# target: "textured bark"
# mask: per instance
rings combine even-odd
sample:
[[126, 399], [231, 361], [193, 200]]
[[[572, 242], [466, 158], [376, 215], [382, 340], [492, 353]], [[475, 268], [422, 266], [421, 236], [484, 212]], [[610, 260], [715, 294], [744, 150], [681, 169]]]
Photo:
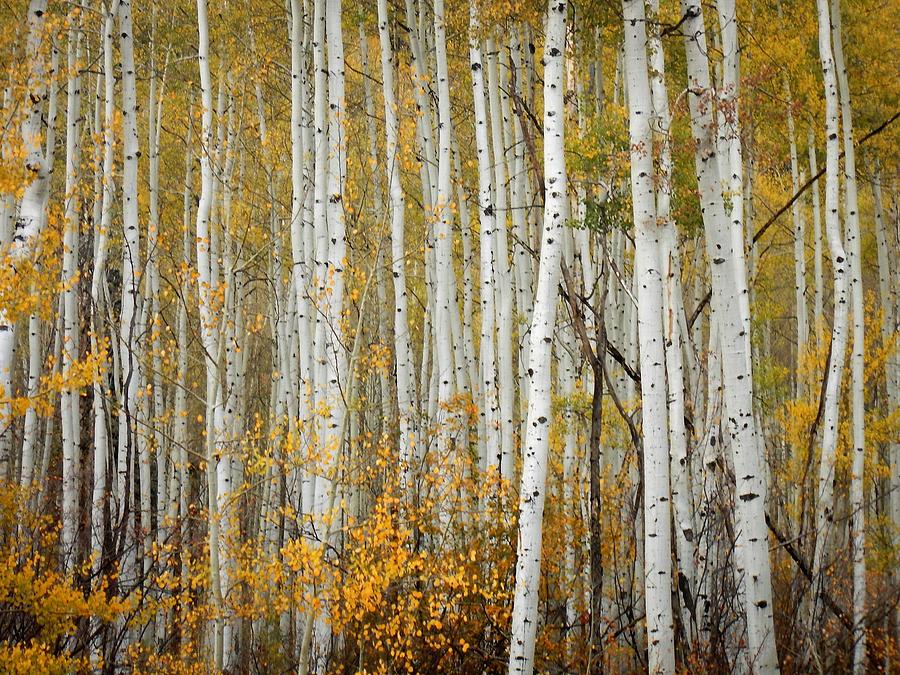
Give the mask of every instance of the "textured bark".
[[[635, 235], [635, 277], [637, 289], [637, 315], [641, 379], [644, 509], [644, 579], [648, 650], [648, 669], [650, 673], [675, 673], [674, 625], [672, 603], [671, 526], [666, 357], [663, 326], [664, 301], [660, 241], [663, 228], [671, 227], [671, 222], [660, 227], [654, 190], [653, 148], [650, 121], [654, 111], [648, 72], [645, 8], [642, 0], [623, 0], [625, 67], [628, 99], [631, 158], [631, 186]], [[663, 96], [657, 96], [660, 109]]]
[[80, 457], [80, 391], [70, 384], [72, 367], [79, 358], [79, 324], [77, 302], [78, 249], [81, 202], [77, 184], [79, 179], [81, 120], [81, 81], [79, 60], [81, 55], [81, 34], [73, 27], [69, 32], [67, 50], [67, 64], [69, 73], [66, 115], [66, 154], [64, 246], [62, 275], [64, 316], [63, 321], [63, 376], [65, 383], [61, 396], [60, 410], [62, 426], [63, 458], [62, 551], [65, 569], [75, 562], [74, 545], [79, 515], [78, 484]]
[[491, 161], [491, 151], [488, 138], [488, 121], [485, 101], [484, 78], [484, 67], [478, 34], [480, 30], [477, 7], [473, 4], [470, 8], [469, 41], [469, 53], [474, 105], [476, 152], [478, 165], [479, 190], [478, 209], [480, 228], [480, 289], [481, 311], [480, 360], [481, 383], [484, 399], [481, 405], [481, 414], [484, 420], [485, 433], [481, 463], [483, 469], [498, 463], [502, 448], [499, 404], [497, 387], [498, 379], [495, 351], [495, 316], [494, 311], [495, 283], [494, 231], [496, 227], [496, 216], [493, 199]]
[[[694, 532], [694, 509], [685, 421], [686, 417], [681, 316], [683, 312], [680, 254], [677, 229], [671, 213], [672, 179], [673, 164], [670, 138], [671, 120], [665, 76], [664, 52], [655, 21], [649, 24], [650, 84], [653, 106], [653, 125], [661, 137], [656, 182], [656, 220], [658, 227], [660, 271], [663, 279], [663, 304], [661, 308], [665, 348], [671, 488], [675, 527], [675, 537], [678, 566], [678, 587], [682, 589], [680, 607], [683, 630], [689, 646], [692, 640], [692, 602], [696, 595]], [[652, 18], [658, 16], [658, 1], [651, 0]]]
[[[721, 189], [722, 180], [714, 130], [707, 46], [702, 9], [690, 0], [682, 0], [687, 63], [692, 134], [696, 143], [695, 164], [701, 198], [707, 253], [712, 272], [712, 305], [719, 324], [722, 359], [724, 403], [736, 478], [735, 521], [738, 532], [736, 573], [744, 579], [743, 602], [747, 625], [747, 654], [752, 668], [761, 673], [777, 672], [779, 668], [775, 644], [770, 564], [767, 533], [764, 519], [766, 500], [766, 478], [753, 406], [752, 369], [749, 340], [749, 306], [743, 257], [743, 234], [742, 191], [731, 189], [732, 205], [730, 224]], [[731, 171], [730, 186], [740, 180], [740, 147], [730, 142], [728, 165]]]
[[564, 100], [563, 82], [568, 4], [561, 0], [551, 0], [549, 4], [544, 50], [544, 168], [546, 191], [540, 262], [530, 335], [530, 354], [528, 406], [523, 447], [523, 465], [520, 492], [516, 577], [508, 672], [529, 675], [534, 671], [534, 654], [538, 620], [538, 597], [540, 584], [542, 525], [545, 497], [551, 411], [551, 377], [550, 368], [552, 340], [556, 325], [557, 295], [563, 228], [568, 215], [566, 170], [564, 152]]
[[819, 53], [823, 73], [825, 102], [826, 174], [824, 208], [825, 228], [832, 260], [834, 279], [834, 313], [822, 421], [821, 449], [816, 511], [816, 535], [812, 569], [813, 581], [812, 628], [818, 626], [825, 580], [823, 570], [826, 563], [834, 510], [834, 470], [839, 428], [839, 410], [841, 386], [848, 336], [848, 262], [840, 229], [839, 200], [839, 100], [838, 85], [832, 48], [831, 21], [828, 0], [817, 0]]
[[[21, 136], [25, 156], [24, 163], [27, 183], [23, 192], [8, 254], [9, 263], [14, 269], [18, 262], [27, 260], [34, 254], [40, 232], [44, 224], [43, 209], [48, 188], [49, 174], [42, 142], [41, 116], [47, 93], [43, 48], [46, 0], [30, 0], [27, 17], [28, 33], [25, 51], [25, 62], [28, 68], [26, 114], [21, 126]], [[0, 407], [0, 482], [12, 478], [11, 466], [12, 434], [12, 409], [8, 401], [13, 392], [12, 385], [16, 338], [15, 326], [4, 310], [0, 310], [0, 394], [4, 401]]]
[[387, 0], [378, 0], [378, 15], [385, 117], [386, 153], [386, 171], [389, 189], [391, 222], [391, 270], [394, 289], [394, 351], [397, 374], [397, 399], [399, 414], [401, 470], [404, 474], [404, 486], [410, 486], [408, 471], [417, 452], [417, 442], [414, 403], [414, 366], [410, 339], [406, 277], [405, 218], [406, 203], [400, 176], [398, 145], [400, 132], [394, 84], [395, 61], [392, 48], [388, 22]]
[[855, 675], [866, 672], [866, 628], [865, 624], [866, 602], [865, 519], [866, 512], [864, 476], [865, 456], [865, 351], [864, 304], [861, 253], [861, 232], [859, 220], [854, 132], [850, 92], [842, 45], [841, 12], [839, 0], [831, 0], [831, 21], [834, 64], [837, 76], [844, 149], [844, 210], [847, 252], [849, 260], [851, 308], [852, 312], [851, 389], [852, 457], [850, 491], [850, 529], [853, 585], [852, 603], [854, 648], [853, 653], [853, 671]]

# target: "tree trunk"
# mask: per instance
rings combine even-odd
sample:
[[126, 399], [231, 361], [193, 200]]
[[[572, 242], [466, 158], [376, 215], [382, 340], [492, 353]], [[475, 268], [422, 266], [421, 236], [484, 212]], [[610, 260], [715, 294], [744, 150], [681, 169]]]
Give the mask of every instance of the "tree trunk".
[[[534, 671], [535, 638], [537, 634], [541, 560], [542, 526], [545, 496], [551, 411], [551, 347], [556, 324], [557, 290], [563, 230], [568, 214], [566, 169], [564, 151], [564, 98], [563, 83], [566, 27], [568, 7], [564, 0], [553, 0], [549, 3], [544, 51], [544, 171], [546, 182], [544, 221], [538, 278], [530, 337], [530, 360], [528, 388], [528, 409], [523, 447], [523, 464], [520, 494], [516, 577], [508, 672], [529, 675]], [[505, 343], [500, 349], [510, 349]]]

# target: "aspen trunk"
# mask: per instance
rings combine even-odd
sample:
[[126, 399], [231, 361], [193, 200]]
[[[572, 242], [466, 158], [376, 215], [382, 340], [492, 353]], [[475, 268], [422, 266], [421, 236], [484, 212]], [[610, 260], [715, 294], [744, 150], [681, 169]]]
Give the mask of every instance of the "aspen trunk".
[[661, 227], [657, 219], [650, 120], [654, 110], [648, 73], [645, 9], [642, 0], [623, 0], [625, 67], [628, 98], [631, 157], [631, 184], [635, 238], [635, 277], [637, 288], [637, 315], [641, 380], [644, 488], [644, 578], [648, 649], [648, 669], [650, 673], [675, 673], [674, 626], [671, 593], [671, 527], [666, 358], [663, 325], [664, 300], [660, 247]]
[[825, 228], [831, 254], [834, 279], [834, 314], [822, 422], [821, 451], [816, 510], [816, 534], [812, 569], [813, 595], [811, 628], [817, 627], [822, 604], [821, 598], [825, 582], [823, 570], [827, 562], [827, 554], [834, 511], [834, 471], [839, 428], [839, 409], [842, 380], [848, 336], [848, 263], [840, 230], [839, 199], [839, 101], [838, 84], [832, 47], [831, 20], [828, 0], [817, 0], [819, 54], [823, 73], [825, 101], [826, 172], [825, 193]]
[[850, 294], [852, 315], [851, 386], [852, 458], [850, 492], [850, 529], [853, 585], [852, 604], [854, 648], [853, 655], [853, 675], [866, 672], [866, 627], [864, 622], [866, 606], [865, 515], [866, 511], [864, 478], [865, 456], [865, 387], [864, 356], [865, 346], [864, 305], [859, 214], [853, 120], [847, 71], [843, 53], [840, 0], [831, 0], [831, 23], [834, 63], [837, 77], [844, 148], [844, 212], [850, 275]]
[[394, 289], [394, 349], [396, 369], [397, 400], [399, 412], [400, 448], [401, 469], [404, 489], [411, 486], [409, 472], [417, 447], [414, 404], [414, 384], [412, 351], [410, 341], [406, 279], [405, 217], [406, 203], [400, 176], [398, 147], [400, 130], [394, 84], [395, 61], [390, 38], [387, 0], [378, 0], [378, 15], [385, 117], [386, 155], [386, 171], [389, 189], [391, 222], [391, 269]]
[[[765, 520], [766, 486], [764, 465], [753, 407], [752, 368], [749, 343], [749, 307], [743, 258], [743, 220], [741, 190], [732, 189], [731, 226], [720, 187], [721, 179], [711, 107], [711, 85], [702, 7], [687, 0], [683, 0], [684, 27], [692, 134], [696, 144], [695, 158], [706, 239], [706, 248], [712, 272], [712, 306], [719, 322], [722, 358], [724, 400], [736, 477], [735, 520], [738, 531], [737, 554], [738, 574], [744, 577], [743, 608], [746, 616], [748, 652], [752, 668], [761, 673], [777, 672], [779, 668], [775, 644], [770, 564]], [[731, 186], [740, 180], [740, 148], [736, 142], [729, 146]]]
[[[538, 626], [538, 598], [540, 582], [543, 513], [545, 498], [551, 412], [551, 347], [556, 325], [557, 297], [563, 229], [568, 214], [566, 169], [564, 151], [564, 100], [565, 42], [568, 6], [564, 0], [550, 0], [548, 11], [544, 51], [544, 172], [547, 186], [538, 278], [531, 325], [528, 406], [523, 447], [523, 465], [520, 492], [516, 577], [508, 668], [510, 673], [529, 675], [534, 671], [535, 640]], [[509, 345], [501, 345], [501, 349], [509, 349]]]

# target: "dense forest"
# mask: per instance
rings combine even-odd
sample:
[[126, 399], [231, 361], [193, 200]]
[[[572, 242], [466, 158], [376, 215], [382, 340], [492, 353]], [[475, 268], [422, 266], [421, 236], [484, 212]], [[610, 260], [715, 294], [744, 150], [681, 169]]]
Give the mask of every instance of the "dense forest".
[[506, 0], [144, 0], [10, 0], [0, 3], [0, 568], [0, 672], [327, 673], [900, 673], [900, 108], [898, 0]]

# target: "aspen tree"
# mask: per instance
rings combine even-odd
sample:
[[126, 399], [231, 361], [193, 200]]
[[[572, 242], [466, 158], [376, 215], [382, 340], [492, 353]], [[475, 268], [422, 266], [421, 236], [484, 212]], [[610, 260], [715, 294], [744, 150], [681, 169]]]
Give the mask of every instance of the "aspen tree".
[[[47, 165], [42, 140], [41, 118], [48, 87], [45, 81], [44, 30], [47, 0], [30, 0], [27, 15], [28, 32], [25, 55], [28, 70], [26, 94], [28, 110], [21, 125], [21, 138], [25, 155], [24, 165], [27, 182], [19, 204], [19, 214], [16, 220], [8, 253], [8, 261], [14, 270], [17, 263], [28, 260], [33, 255], [44, 222], [43, 211], [49, 180]], [[12, 394], [12, 382], [16, 337], [15, 323], [11, 321], [4, 307], [0, 312], [0, 386], [4, 402], [0, 408], [0, 480], [9, 480], [13, 475], [11, 470], [12, 432], [10, 398]]]
[[[882, 308], [882, 343], [887, 346], [898, 331], [900, 320], [900, 304], [898, 304], [898, 285], [896, 272], [892, 273], [895, 263], [891, 263], [891, 256], [897, 247], [896, 233], [889, 231], [885, 224], [882, 190], [882, 170], [880, 161], [876, 160], [873, 172], [872, 188], [874, 201], [877, 256], [879, 272], [879, 292]], [[895, 547], [900, 543], [900, 530], [897, 526], [900, 522], [900, 441], [894, 439], [889, 443], [890, 493], [889, 507], [890, 520], [894, 525], [894, 534], [892, 540]], [[889, 354], [885, 375], [888, 409], [895, 412], [900, 406], [900, 365], [897, 343]], [[900, 579], [900, 569], [894, 572], [895, 580]], [[895, 624], [897, 633], [900, 634], [900, 620]], [[894, 615], [900, 619], [900, 609]]]
[[641, 377], [641, 400], [644, 461], [644, 577], [648, 648], [648, 668], [650, 673], [674, 673], [675, 667], [673, 612], [671, 598], [671, 553], [669, 449], [669, 432], [666, 406], [667, 392], [665, 347], [662, 320], [664, 301], [659, 239], [661, 235], [657, 215], [653, 180], [654, 176], [650, 120], [654, 112], [648, 71], [645, 9], [642, 0], [623, 0], [625, 67], [628, 98], [631, 157], [631, 183], [635, 237], [635, 279], [637, 287], [637, 315]]
[[[140, 326], [139, 295], [141, 268], [138, 211], [138, 167], [139, 145], [137, 123], [137, 97], [131, 0], [121, 0], [118, 9], [120, 56], [122, 72], [122, 134], [123, 162], [121, 194], [122, 198], [123, 239], [122, 252], [122, 293], [118, 345], [121, 367], [121, 388], [119, 396], [119, 428], [117, 466], [117, 523], [129, 513], [129, 477], [133, 482], [137, 456], [139, 428], [137, 423], [139, 386], [141, 380], [140, 363], [141, 353], [139, 341], [144, 329]], [[134, 535], [133, 528], [126, 526], [125, 532], [130, 536]], [[127, 569], [125, 579], [129, 577]]]
[[479, 36], [480, 26], [477, 8], [474, 3], [470, 5], [469, 24], [469, 55], [473, 94], [475, 125], [475, 135], [479, 185], [478, 207], [480, 230], [480, 290], [481, 310], [480, 359], [481, 382], [484, 399], [481, 408], [485, 428], [484, 453], [481, 459], [483, 469], [496, 463], [501, 454], [502, 441], [497, 386], [497, 368], [495, 354], [495, 316], [493, 308], [495, 289], [494, 231], [496, 214], [493, 199], [491, 162], [484, 85], [484, 68]]
[[564, 0], [549, 0], [543, 57], [544, 67], [544, 173], [547, 186], [538, 278], [533, 308], [529, 355], [528, 405], [523, 446], [523, 463], [520, 493], [516, 575], [509, 658], [509, 672], [530, 675], [534, 670], [535, 641], [538, 625], [538, 600], [540, 581], [542, 534], [551, 414], [551, 381], [550, 360], [553, 337], [556, 325], [557, 297], [563, 230], [568, 215], [564, 133], [564, 99], [565, 43], [568, 6]]
[[831, 24], [834, 64], [837, 77], [844, 150], [844, 212], [850, 275], [850, 295], [852, 316], [851, 387], [852, 457], [850, 491], [850, 530], [853, 586], [852, 603], [854, 648], [853, 657], [853, 672], [857, 674], [866, 671], [866, 627], [864, 623], [866, 608], [865, 516], [866, 512], [864, 475], [865, 461], [865, 371], [865, 317], [861, 255], [861, 235], [857, 188], [856, 162], [853, 117], [847, 71], [843, 51], [840, 0], [831, 0]]
[[442, 0], [434, 2], [434, 24], [436, 55], [436, 74], [438, 89], [438, 173], [434, 228], [435, 315], [433, 322], [435, 334], [436, 359], [438, 383], [438, 424], [442, 426], [438, 450], [442, 457], [449, 447], [450, 431], [445, 428], [450, 418], [447, 408], [454, 393], [453, 378], [453, 358], [451, 341], [452, 319], [451, 313], [457, 311], [455, 302], [451, 303], [455, 293], [451, 290], [452, 276], [452, 213], [450, 125], [450, 94], [447, 63], [444, 8]]
[[[707, 252], [712, 275], [712, 305], [719, 323], [722, 357], [723, 395], [736, 478], [735, 519], [738, 532], [738, 573], [744, 576], [743, 608], [746, 616], [748, 652], [752, 667], [758, 672], [777, 672], [779, 668], [775, 644], [770, 564], [765, 520], [766, 482], [753, 406], [752, 381], [749, 340], [749, 310], [743, 254], [741, 191], [732, 190], [731, 228], [721, 191], [721, 179], [710, 96], [712, 91], [702, 7], [687, 0], [682, 1], [688, 80], [688, 98], [695, 149], [695, 165], [701, 200]], [[740, 180], [740, 148], [735, 142], [729, 149], [732, 184]]]
[[[821, 345], [824, 311], [824, 283], [822, 263], [822, 236], [821, 229], [822, 225], [819, 180], [815, 179], [811, 187], [812, 197], [814, 259], [813, 257], [814, 277], [814, 303], [813, 316], [817, 347]], [[809, 169], [810, 176], [815, 177], [818, 173], [815, 143], [816, 139], [812, 124], [808, 128], [808, 137], [807, 141]]]
[[[40, 394], [43, 360], [42, 337], [42, 320], [36, 311], [32, 311], [28, 320], [28, 368], [26, 393], [28, 401], [22, 435], [21, 468], [26, 470], [29, 477], [33, 476], [33, 468], [35, 449], [38, 444], [38, 430], [39, 422], [36, 401]], [[60, 88], [55, 81], [59, 68], [59, 50], [57, 44], [52, 44], [49, 75], [50, 85], [47, 102], [44, 158], [48, 182], [52, 182], [52, 176], [55, 164], [56, 142], [56, 126], [58, 110], [58, 95]], [[49, 220], [50, 189], [46, 189], [43, 194], [39, 211], [43, 220], [40, 231], [44, 230]], [[58, 303], [57, 324], [62, 324], [65, 299], [61, 296]], [[40, 257], [43, 252], [38, 240], [35, 252], [36, 267], [41, 268]], [[37, 485], [43, 486], [47, 473], [42, 471]], [[54, 339], [54, 355], [57, 340], [61, 344], [61, 331]], [[59, 371], [58, 362], [54, 360], [54, 374]], [[46, 447], [41, 467], [48, 459]], [[20, 485], [29, 485], [30, 481], [21, 480]], [[32, 293], [38, 289], [32, 284]], [[26, 472], [22, 470], [23, 478]], [[70, 481], [70, 488], [74, 486]]]
[[[304, 174], [304, 154], [308, 150], [303, 125], [303, 109], [306, 104], [305, 69], [305, 54], [302, 41], [303, 12], [299, 0], [292, 0], [290, 40], [291, 46], [291, 180], [292, 190], [290, 235], [293, 266], [295, 277], [292, 286], [296, 296], [297, 336], [301, 346], [298, 365], [300, 378], [298, 396], [299, 411], [290, 410], [290, 416], [297, 414], [301, 433], [307, 432], [310, 421], [310, 404], [312, 400], [312, 361], [309, 347], [314, 343], [311, 333], [309, 294], [312, 282], [306, 247], [310, 243], [309, 226], [304, 217], [304, 206], [309, 185]], [[303, 505], [302, 493], [292, 498], [302, 513]], [[283, 369], [287, 372], [288, 366], [285, 362]]]
[[[802, 360], [809, 342], [808, 312], [806, 298], [806, 227], [802, 201], [797, 199], [792, 206], [792, 221], [794, 233], [795, 308], [797, 329], [796, 378], [796, 391], [799, 397], [804, 395], [804, 384], [800, 378]], [[787, 123], [791, 169], [791, 183], [793, 193], [797, 193], [803, 177], [799, 164], [791, 91], [787, 78], [784, 86], [788, 103], [787, 110]]]
[[69, 31], [67, 49], [68, 88], [66, 109], [65, 210], [63, 267], [62, 271], [64, 319], [63, 354], [63, 376], [66, 383], [61, 394], [60, 408], [62, 427], [63, 457], [62, 550], [64, 568], [68, 570], [75, 561], [74, 547], [78, 516], [78, 478], [80, 459], [80, 413], [79, 409], [80, 391], [69, 384], [72, 366], [79, 358], [79, 324], [76, 293], [81, 202], [78, 185], [81, 156], [81, 77], [80, 73], [81, 33], [74, 25]]
[[214, 660], [217, 668], [222, 668], [231, 655], [224, 653], [223, 585], [221, 562], [220, 516], [217, 489], [217, 469], [221, 459], [221, 429], [218, 423], [221, 418], [221, 387], [217, 363], [220, 351], [220, 342], [217, 335], [219, 323], [213, 313], [212, 252], [210, 232], [210, 216], [214, 180], [211, 162], [212, 138], [212, 86], [209, 61], [209, 29], [206, 0], [197, 0], [198, 26], [198, 54], [201, 95], [201, 189], [196, 218], [196, 236], [200, 325], [203, 348], [205, 352], [206, 388], [205, 417], [206, 427], [206, 466], [208, 497], [208, 533], [212, 601], [214, 609]]
[[399, 413], [401, 471], [404, 479], [404, 488], [410, 485], [408, 471], [417, 452], [417, 442], [414, 405], [414, 368], [410, 338], [406, 274], [407, 260], [405, 241], [405, 220], [406, 202], [400, 178], [399, 154], [398, 150], [400, 129], [394, 83], [395, 60], [390, 37], [387, 0], [378, 0], [378, 23], [381, 57], [385, 123], [385, 168], [388, 184], [391, 221], [391, 268], [394, 296], [394, 355], [396, 367], [397, 400]]
[[496, 47], [493, 39], [487, 39], [486, 52], [494, 177], [494, 258], [497, 281], [494, 302], [497, 333], [498, 389], [501, 430], [501, 454], [498, 466], [502, 478], [512, 481], [514, 477], [514, 421], [515, 393], [513, 377], [513, 281], [511, 277], [508, 252], [507, 220], [508, 212], [507, 177], [503, 131], [503, 113], [500, 102], [500, 87]]
[[840, 229], [839, 200], [839, 95], [835, 62], [832, 49], [831, 16], [828, 0], [817, 0], [818, 34], [819, 55], [823, 74], [825, 103], [826, 172], [824, 208], [825, 228], [832, 260], [834, 302], [830, 357], [828, 364], [822, 422], [821, 451], [816, 510], [816, 534], [812, 567], [813, 592], [812, 615], [812, 627], [817, 626], [821, 609], [821, 596], [824, 586], [823, 570], [827, 562], [828, 543], [834, 512], [834, 472], [838, 435], [840, 394], [848, 336], [848, 262]]
[[[690, 599], [696, 597], [696, 578], [694, 566], [694, 510], [685, 421], [685, 389], [684, 384], [681, 316], [683, 305], [681, 282], [680, 250], [678, 244], [678, 235], [671, 212], [673, 162], [671, 154], [671, 117], [665, 80], [665, 65], [662, 45], [655, 22], [651, 22], [647, 42], [649, 51], [650, 85], [652, 104], [652, 121], [661, 137], [657, 174], [656, 209], [656, 220], [658, 224], [660, 273], [663, 281], [663, 324], [667, 386], [668, 430], [670, 461], [671, 495], [674, 509], [675, 537], [680, 587], [687, 586]], [[688, 605], [690, 600], [683, 598], [681, 605], [682, 624], [689, 644], [691, 643], [691, 609]], [[658, 16], [658, 0], [650, 0], [652, 17]]]

